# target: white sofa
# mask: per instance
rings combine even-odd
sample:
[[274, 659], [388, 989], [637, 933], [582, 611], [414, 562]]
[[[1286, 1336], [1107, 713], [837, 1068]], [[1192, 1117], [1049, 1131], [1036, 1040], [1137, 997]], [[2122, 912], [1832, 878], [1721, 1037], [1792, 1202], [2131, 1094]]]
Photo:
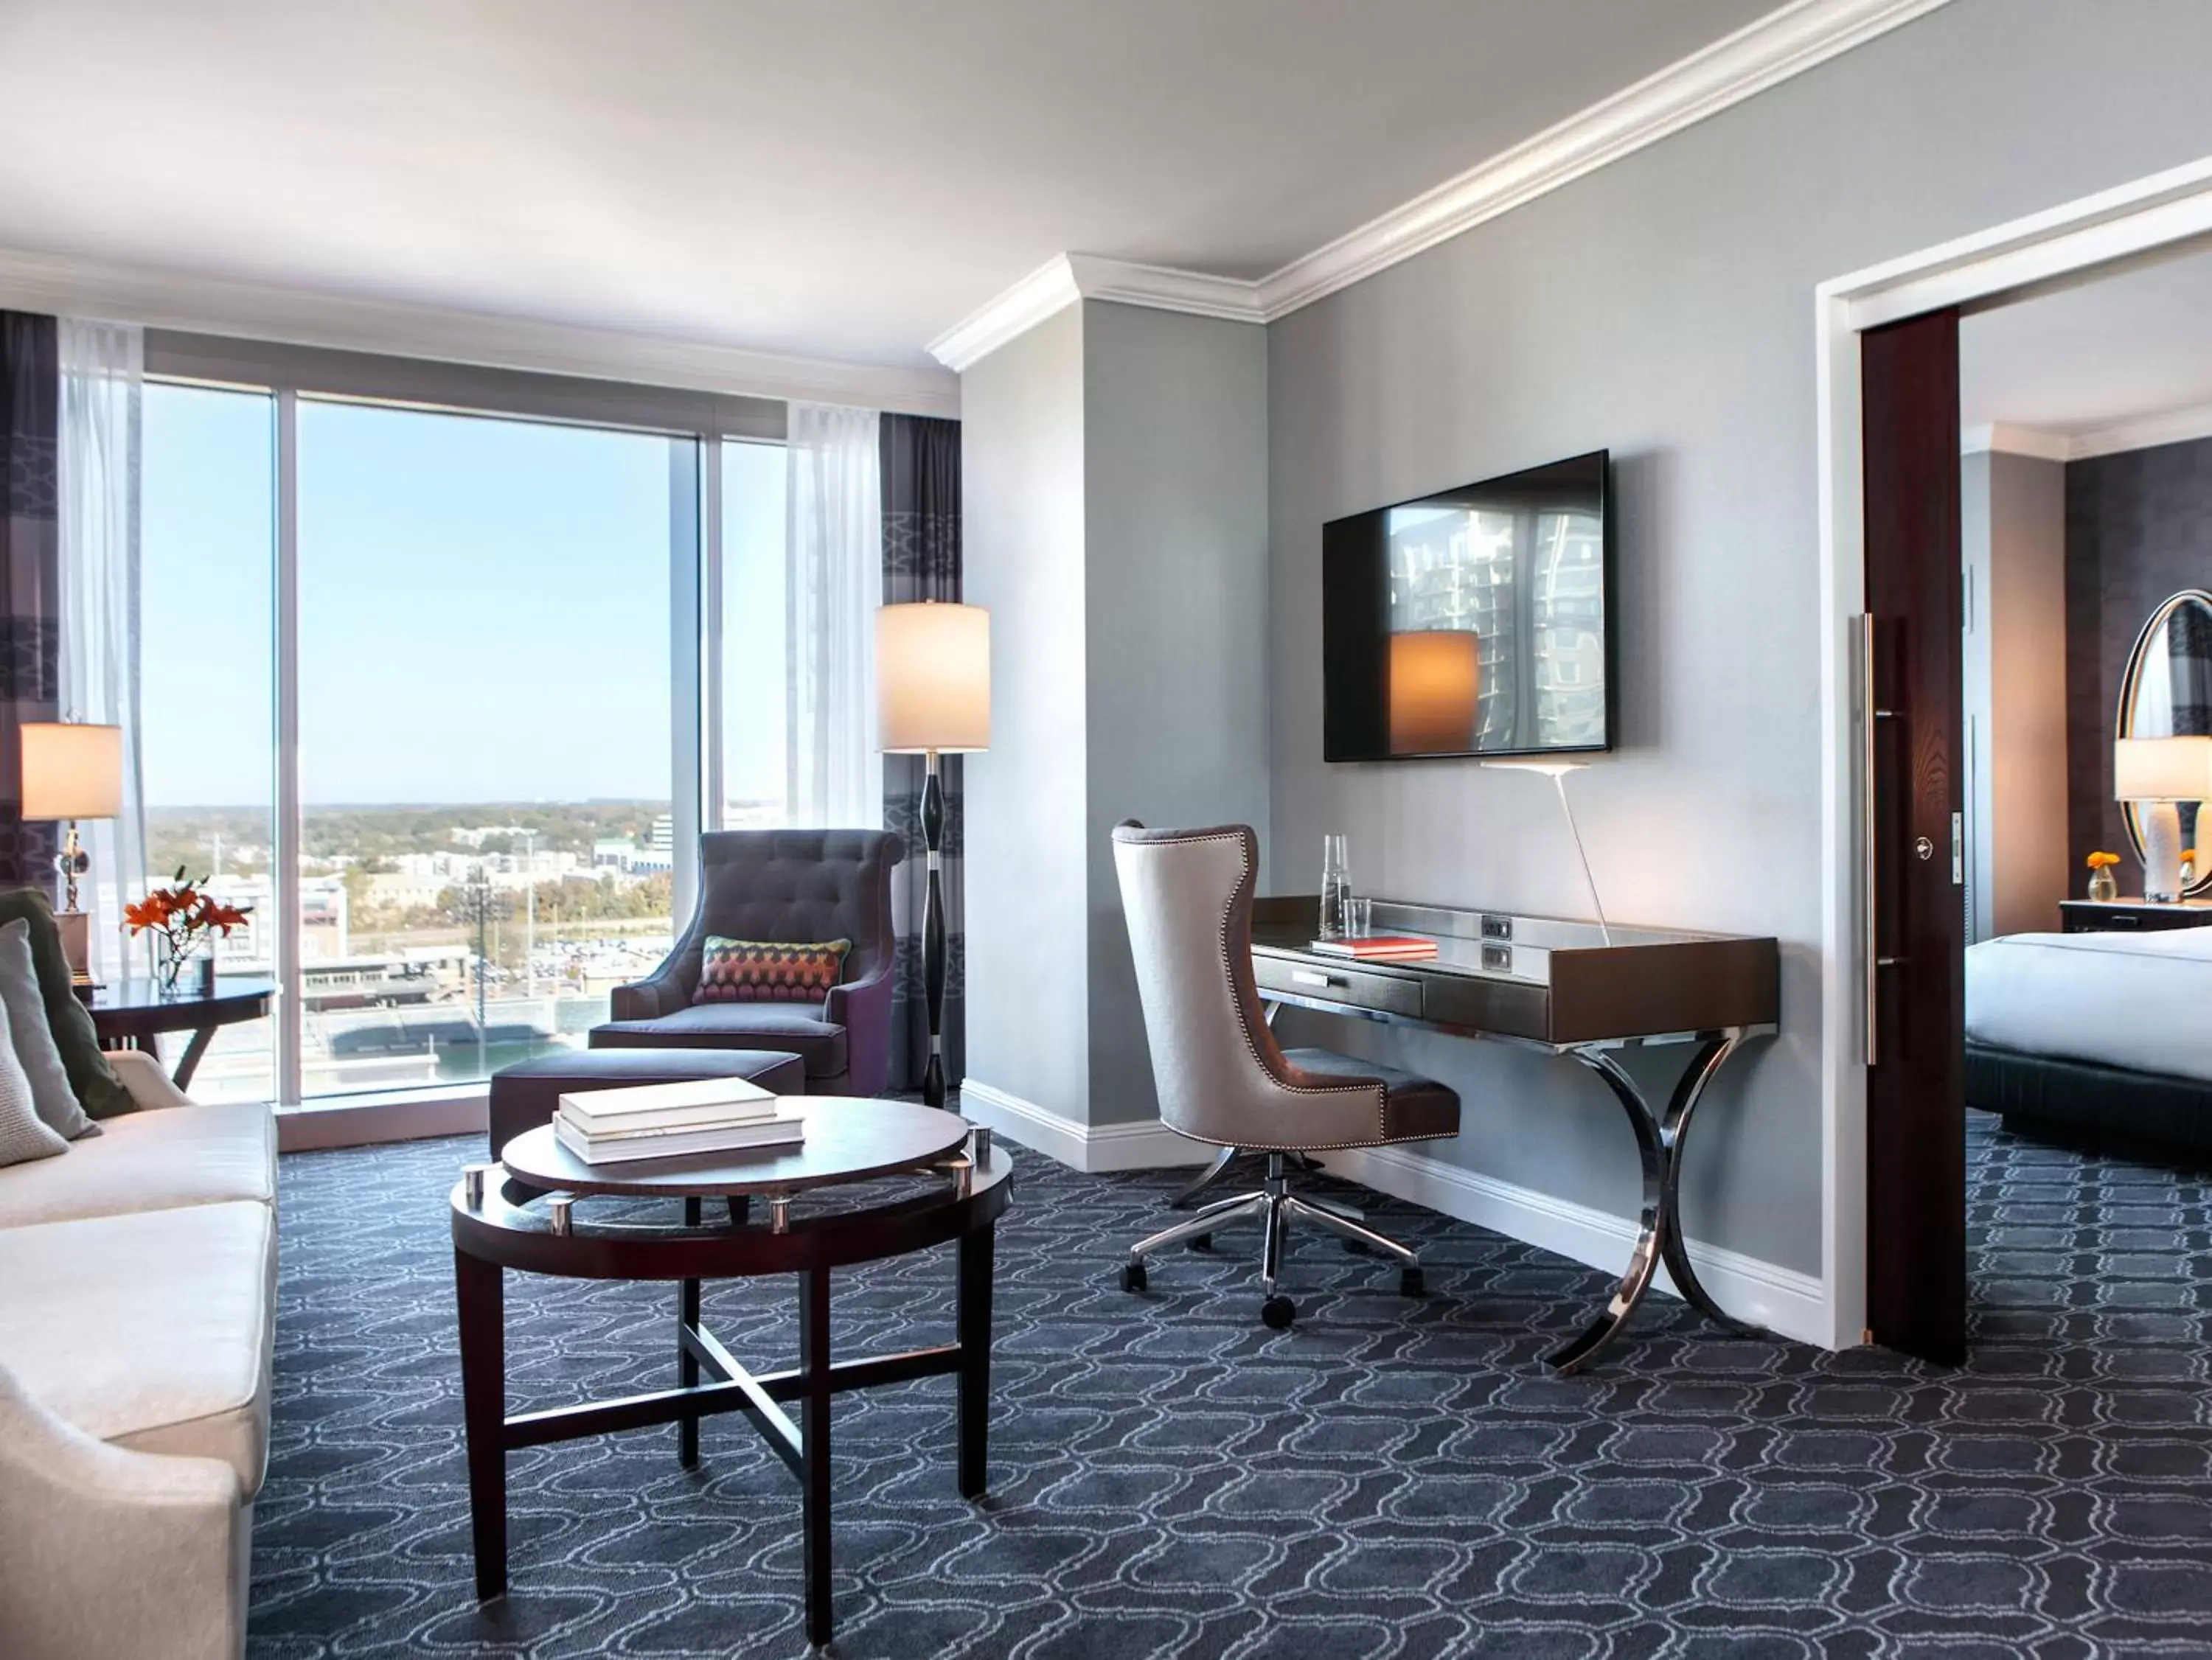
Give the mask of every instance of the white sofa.
[[266, 1106], [190, 1103], [147, 1055], [123, 1052], [109, 1057], [142, 1112], [112, 1118], [59, 1156], [0, 1169], [0, 1655], [13, 1660], [230, 1660], [244, 1650], [252, 1505], [266, 1466], [276, 1289], [275, 1120]]

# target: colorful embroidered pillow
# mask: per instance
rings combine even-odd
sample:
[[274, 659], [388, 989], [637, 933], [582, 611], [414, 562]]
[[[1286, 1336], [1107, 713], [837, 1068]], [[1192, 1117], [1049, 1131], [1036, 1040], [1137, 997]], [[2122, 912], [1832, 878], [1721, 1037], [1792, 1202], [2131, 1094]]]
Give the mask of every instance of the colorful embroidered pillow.
[[810, 943], [752, 942], [708, 935], [704, 942], [701, 979], [692, 1002], [696, 1003], [732, 1001], [822, 1002], [840, 979], [842, 963], [852, 946], [849, 939]]

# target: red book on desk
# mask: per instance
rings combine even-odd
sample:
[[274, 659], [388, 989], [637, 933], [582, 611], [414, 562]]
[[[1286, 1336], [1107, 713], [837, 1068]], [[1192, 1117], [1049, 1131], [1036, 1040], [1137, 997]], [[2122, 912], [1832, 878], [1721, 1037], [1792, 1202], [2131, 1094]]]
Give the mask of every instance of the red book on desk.
[[1372, 936], [1346, 939], [1313, 941], [1310, 948], [1322, 953], [1358, 960], [1391, 959], [1409, 960], [1434, 957], [1438, 951], [1435, 940], [1419, 936]]

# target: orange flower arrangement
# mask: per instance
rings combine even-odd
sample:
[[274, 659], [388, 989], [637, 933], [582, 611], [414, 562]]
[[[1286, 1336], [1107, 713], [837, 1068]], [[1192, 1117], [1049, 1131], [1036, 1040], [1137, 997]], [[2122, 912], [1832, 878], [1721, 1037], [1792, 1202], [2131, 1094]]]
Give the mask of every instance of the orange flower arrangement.
[[2118, 855], [2107, 851], [2099, 851], [2087, 854], [2085, 863], [2087, 867], [2094, 871], [2117, 866], [2120, 862]]
[[125, 919], [133, 936], [150, 930], [161, 935], [167, 948], [160, 972], [163, 988], [173, 991], [183, 966], [210, 937], [217, 933], [227, 938], [235, 928], [248, 924], [250, 907], [235, 906], [217, 900], [204, 888], [209, 877], [187, 881], [185, 867], [178, 868], [171, 886], [150, 890], [143, 900], [125, 906]]

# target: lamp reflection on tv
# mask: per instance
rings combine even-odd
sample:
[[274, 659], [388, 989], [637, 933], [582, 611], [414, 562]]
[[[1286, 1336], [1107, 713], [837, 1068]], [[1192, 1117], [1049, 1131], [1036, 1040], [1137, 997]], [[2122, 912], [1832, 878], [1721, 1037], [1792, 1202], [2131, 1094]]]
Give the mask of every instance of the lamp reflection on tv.
[[1474, 631], [1461, 629], [1397, 632], [1389, 636], [1387, 697], [1389, 752], [1394, 754], [1460, 754], [1473, 749], [1480, 682], [1480, 641]]

